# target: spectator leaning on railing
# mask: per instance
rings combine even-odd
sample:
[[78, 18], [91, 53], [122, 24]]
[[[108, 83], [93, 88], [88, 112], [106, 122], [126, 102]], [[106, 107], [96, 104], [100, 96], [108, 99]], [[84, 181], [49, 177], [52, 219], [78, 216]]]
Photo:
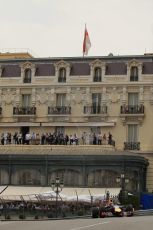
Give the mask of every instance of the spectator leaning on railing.
[[21, 144], [25, 144], [29, 145], [29, 144], [33, 145], [37, 144], [46, 145], [76, 145], [80, 144], [87, 145], [105, 145], [107, 144], [115, 146], [115, 142], [112, 137], [112, 135], [109, 131], [108, 136], [108, 137], [100, 132], [98, 134], [94, 133], [91, 133], [83, 132], [80, 139], [76, 133], [68, 135], [68, 134], [63, 135], [65, 134], [59, 132], [57, 133], [42, 133], [41, 135], [38, 133], [32, 132], [34, 133], [27, 133], [24, 137], [21, 132], [16, 132], [12, 135], [10, 132], [6, 132], [1, 134], [1, 145], [15, 144], [17, 145]]

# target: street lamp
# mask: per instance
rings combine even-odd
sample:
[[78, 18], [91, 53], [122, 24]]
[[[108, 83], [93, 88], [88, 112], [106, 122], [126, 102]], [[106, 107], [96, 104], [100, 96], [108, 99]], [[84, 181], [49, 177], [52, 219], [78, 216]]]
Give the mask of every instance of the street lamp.
[[56, 219], [58, 215], [57, 216], [58, 212], [58, 198], [59, 194], [62, 190], [64, 186], [63, 182], [60, 182], [60, 181], [59, 177], [56, 177], [55, 181], [53, 180], [51, 184], [52, 189], [56, 194], [56, 206], [55, 204], [56, 208]]
[[106, 196], [106, 202], [109, 203], [110, 196], [110, 192], [107, 190], [106, 192], [105, 190]]
[[126, 188], [126, 184], [129, 183], [129, 179], [125, 177], [125, 174], [123, 173], [121, 173], [120, 177], [117, 177], [116, 180], [117, 183], [120, 183], [121, 188], [120, 192], [121, 204], [125, 202], [125, 196]]

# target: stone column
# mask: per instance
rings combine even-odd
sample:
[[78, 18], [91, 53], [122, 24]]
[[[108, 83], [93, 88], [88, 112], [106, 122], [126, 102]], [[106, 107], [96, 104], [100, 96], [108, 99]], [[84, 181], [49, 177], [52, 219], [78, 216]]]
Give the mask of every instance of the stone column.
[[126, 105], [127, 103], [127, 91], [126, 87], [123, 87], [122, 96], [122, 105]]
[[67, 91], [66, 100], [67, 106], [70, 106], [71, 104], [71, 88], [69, 87], [68, 86]]
[[92, 104], [91, 96], [90, 89], [88, 86], [86, 89], [86, 105], [89, 106]]
[[35, 76], [36, 68], [34, 67], [32, 68], [31, 69], [31, 83], [34, 83], [35, 81]]
[[139, 81], [142, 81], [142, 66], [141, 62], [138, 66], [138, 77]]
[[94, 72], [94, 68], [92, 64], [90, 67], [90, 82], [93, 82]]
[[106, 65], [104, 63], [102, 66], [102, 82], [105, 82], [106, 80], [106, 74], [105, 76], [106, 70]]
[[143, 87], [140, 87], [139, 92], [139, 103], [142, 104], [144, 103], [144, 97], [143, 99], [144, 94]]
[[127, 81], [130, 81], [130, 66], [127, 66]]
[[2, 75], [2, 68], [0, 64], [0, 78]]
[[34, 87], [32, 90], [32, 99], [31, 97], [32, 106], [35, 106], [36, 102], [36, 89]]
[[56, 99], [55, 95], [56, 97], [55, 93], [55, 89], [51, 89], [51, 100], [50, 98], [51, 104], [52, 106], [56, 106]]
[[20, 89], [18, 88], [16, 88], [16, 94], [15, 101], [15, 105], [18, 107], [20, 104]]
[[107, 101], [107, 98], [106, 87], [103, 87], [102, 92], [102, 103], [101, 101], [102, 105], [106, 105]]

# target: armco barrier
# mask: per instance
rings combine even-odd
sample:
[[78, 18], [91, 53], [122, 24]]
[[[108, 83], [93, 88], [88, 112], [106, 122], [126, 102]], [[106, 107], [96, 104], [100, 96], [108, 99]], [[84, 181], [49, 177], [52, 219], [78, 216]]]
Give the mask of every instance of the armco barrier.
[[153, 215], [153, 209], [149, 209], [147, 210], [140, 210], [134, 211], [134, 216], [142, 216]]

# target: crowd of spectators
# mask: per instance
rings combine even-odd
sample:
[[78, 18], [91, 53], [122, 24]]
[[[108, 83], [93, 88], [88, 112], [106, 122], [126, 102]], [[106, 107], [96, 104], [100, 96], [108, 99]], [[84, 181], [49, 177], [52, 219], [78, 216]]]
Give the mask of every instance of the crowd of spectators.
[[56, 216], [56, 211], [58, 214], [58, 216], [65, 216], [69, 215], [78, 214], [77, 212], [81, 210], [84, 212], [82, 213], [90, 212], [91, 204], [92, 203], [80, 202], [81, 201], [75, 202], [66, 202], [60, 201], [59, 200], [58, 205], [56, 208], [56, 204], [53, 200], [53, 202], [50, 201], [44, 202], [37, 201], [39, 202], [31, 201], [32, 202], [22, 200], [20, 201], [16, 201], [4, 202], [4, 201], [0, 203], [0, 216], [4, 215], [11, 215], [15, 214], [18, 215], [22, 214], [27, 215], [29, 214], [34, 215], [39, 215], [44, 216], [48, 215], [50, 216], [47, 216], [51, 218]]
[[16, 132], [12, 135], [10, 132], [6, 132], [1, 134], [1, 143], [2, 145], [13, 144], [18, 144], [16, 145], [24, 144], [31, 145], [35, 144], [40, 145], [38, 144], [45, 145], [79, 145], [77, 144], [86, 145], [106, 145], [106, 144], [115, 146], [115, 141], [114, 141], [111, 133], [109, 132], [107, 136], [104, 132], [103, 136], [101, 132], [97, 133], [91, 133], [83, 132], [81, 136], [79, 138], [76, 133], [68, 135], [60, 132], [56, 133], [42, 133], [41, 135], [38, 133], [32, 132], [34, 133], [27, 133], [23, 136], [21, 132]]

